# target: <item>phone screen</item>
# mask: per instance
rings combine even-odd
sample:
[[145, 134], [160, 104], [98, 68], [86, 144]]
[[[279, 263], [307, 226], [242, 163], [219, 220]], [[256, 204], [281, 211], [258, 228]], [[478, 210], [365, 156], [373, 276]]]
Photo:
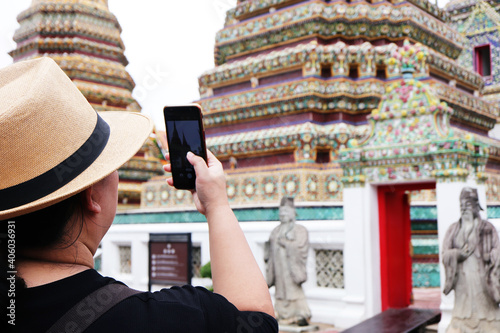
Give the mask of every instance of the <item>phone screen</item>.
[[195, 171], [193, 167], [186, 158], [187, 153], [190, 151], [206, 160], [206, 152], [203, 127], [201, 120], [201, 110], [197, 107], [188, 106], [184, 107], [171, 107], [165, 108], [165, 118], [171, 165], [174, 182], [174, 186], [179, 189], [195, 189]]

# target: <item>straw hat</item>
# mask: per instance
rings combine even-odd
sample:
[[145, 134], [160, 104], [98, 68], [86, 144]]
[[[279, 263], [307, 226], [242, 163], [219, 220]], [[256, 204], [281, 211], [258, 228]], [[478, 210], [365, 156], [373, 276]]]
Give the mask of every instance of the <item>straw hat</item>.
[[0, 220], [8, 219], [50, 206], [80, 192], [109, 175], [130, 159], [141, 147], [151, 132], [152, 126], [150, 119], [140, 113], [107, 111], [98, 115], [73, 83], [52, 59], [46, 57], [33, 60], [19, 62], [0, 70]]

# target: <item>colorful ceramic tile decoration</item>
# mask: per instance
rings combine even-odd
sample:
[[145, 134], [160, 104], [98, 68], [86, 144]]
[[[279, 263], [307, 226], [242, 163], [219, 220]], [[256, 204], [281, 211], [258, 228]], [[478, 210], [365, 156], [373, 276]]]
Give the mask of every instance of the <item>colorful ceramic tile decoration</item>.
[[[242, 171], [237, 169], [233, 171], [226, 170], [227, 191], [230, 202], [234, 206], [251, 204], [258, 205], [265, 203], [272, 204], [279, 202], [280, 198], [285, 195], [294, 196], [298, 202], [310, 202], [341, 203], [343, 184], [341, 180], [342, 172], [336, 165], [330, 164], [320, 167], [312, 165], [308, 166], [304, 165], [299, 169], [293, 164], [279, 166], [256, 167]], [[192, 208], [191, 195], [186, 191], [178, 191], [174, 189], [164, 187], [165, 181], [164, 177], [158, 177], [143, 185], [143, 208], [177, 208], [181, 209]], [[164, 196], [168, 199], [163, 200]]]
[[434, 48], [452, 58], [457, 58], [465, 42], [464, 37], [435, 17], [424, 13], [421, 9], [411, 4], [404, 2], [393, 4], [389, 2], [380, 2], [375, 4], [359, 3], [347, 4], [343, 2], [325, 3], [319, 0], [305, 2], [232, 24], [219, 32], [216, 38], [216, 60], [219, 65], [239, 54], [253, 52], [258, 49], [313, 35], [327, 38], [333, 35], [343, 36], [347, 38], [354, 38], [364, 35], [370, 38], [387, 38], [395, 40], [411, 36], [414, 40]]
[[[312, 68], [312, 58], [316, 58], [314, 68], [317, 74], [322, 66], [330, 66], [332, 70], [332, 76], [347, 76], [349, 66], [355, 64], [361, 64], [360, 77], [374, 77], [376, 66], [387, 66], [386, 73], [388, 77], [397, 77], [401, 75], [401, 63], [396, 61], [387, 64], [386, 60], [398, 47], [393, 43], [381, 46], [374, 46], [367, 42], [360, 45], [347, 45], [343, 42], [339, 42], [329, 45], [319, 45], [315, 42], [310, 42], [287, 48], [258, 55], [254, 57], [250, 56], [242, 60], [226, 63], [204, 73], [199, 79], [201, 97], [211, 97], [213, 93], [213, 88], [223, 84], [242, 82], [253, 77], [267, 76], [273, 73], [297, 68], [302, 68], [304, 72], [308, 71], [304, 67]], [[429, 67], [452, 76], [477, 89], [481, 89], [484, 84], [482, 77], [471, 69], [471, 66], [463, 67], [457, 65], [455, 61], [435, 51], [430, 48], [427, 60]], [[428, 68], [421, 68], [423, 76], [428, 76]]]
[[274, 201], [278, 199], [280, 196], [279, 197], [278, 186], [278, 177], [274, 176], [268, 176], [263, 178], [261, 186], [261, 189], [264, 200]]
[[[134, 111], [139, 112], [141, 108], [132, 95], [135, 83], [124, 67], [129, 63], [124, 54], [124, 45], [120, 36], [121, 28], [116, 18], [109, 10], [106, 0], [83, 1], [45, 0], [34, 0], [28, 9], [20, 13], [17, 18], [20, 25], [14, 35], [17, 47], [9, 53], [15, 62], [35, 57], [48, 56], [55, 60], [71, 79], [96, 111]], [[137, 155], [120, 169], [119, 202], [119, 209], [139, 208], [141, 203], [141, 183], [153, 177], [164, 174], [160, 160], [164, 158], [156, 142], [152, 138], [145, 144]], [[142, 196], [145, 205], [149, 207], [152, 203], [149, 193], [146, 197]], [[152, 196], [157, 200], [157, 195]]]
[[170, 204], [171, 200], [171, 194], [169, 190], [170, 185], [165, 184], [159, 187], [159, 201], [161, 206], [165, 206]]
[[500, 61], [500, 34], [499, 30], [500, 22], [500, 14], [497, 12], [498, 8], [498, 2], [490, 2], [482, 1], [456, 1], [447, 5], [446, 9], [451, 13], [450, 20], [451, 25], [468, 39], [466, 47], [462, 52], [458, 60], [461, 65], [473, 69], [478, 66], [474, 48], [479, 47], [489, 46], [489, 54], [490, 60], [485, 60], [490, 62], [491, 75], [484, 76], [485, 87], [482, 92], [486, 100], [496, 103], [500, 102], [500, 77], [499, 73]]
[[144, 197], [142, 201], [143, 201], [143, 206], [147, 207], [151, 207], [158, 206], [157, 198], [157, 194], [159, 193], [153, 186], [147, 185], [149, 186], [146, 186], [143, 192]]
[[445, 102], [441, 102], [429, 84], [414, 78], [413, 72], [419, 67], [425, 66], [426, 48], [418, 44], [412, 45], [406, 42], [404, 47], [387, 60], [389, 62], [400, 61], [402, 65], [403, 78], [388, 86], [378, 108], [373, 110], [369, 117], [371, 125], [370, 136], [361, 142], [351, 138], [348, 149], [340, 150], [340, 162], [344, 170], [343, 182], [348, 186], [358, 186], [367, 182], [377, 182], [437, 179], [439, 181], [449, 181], [464, 179], [473, 174], [479, 181], [486, 180], [485, 167], [489, 153], [489, 146], [474, 137], [450, 126], [449, 120], [454, 110]]
[[[498, 173], [489, 173], [488, 176], [488, 180], [486, 184], [486, 191], [487, 201], [490, 203], [496, 203], [496, 204], [500, 203], [500, 173], [496, 172]], [[489, 211], [489, 206], [488, 209]]]

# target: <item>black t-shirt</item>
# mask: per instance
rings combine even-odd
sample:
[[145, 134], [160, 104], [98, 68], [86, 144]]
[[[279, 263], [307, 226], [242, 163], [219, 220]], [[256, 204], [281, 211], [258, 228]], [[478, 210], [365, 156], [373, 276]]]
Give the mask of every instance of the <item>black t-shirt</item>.
[[[94, 322], [85, 332], [90, 333], [107, 332], [152, 332], [171, 333], [184, 332], [191, 333], [204, 332], [227, 333], [241, 333], [278, 332], [278, 326], [276, 320], [265, 313], [257, 312], [240, 311], [222, 296], [211, 292], [201, 287], [184, 286], [170, 288], [155, 292], [145, 292], [134, 295], [119, 303]], [[90, 293], [114, 280], [110, 278], [104, 277], [94, 270], [87, 270], [73, 276], [45, 285], [26, 289], [16, 316], [16, 332], [45, 332], [67, 311]]]

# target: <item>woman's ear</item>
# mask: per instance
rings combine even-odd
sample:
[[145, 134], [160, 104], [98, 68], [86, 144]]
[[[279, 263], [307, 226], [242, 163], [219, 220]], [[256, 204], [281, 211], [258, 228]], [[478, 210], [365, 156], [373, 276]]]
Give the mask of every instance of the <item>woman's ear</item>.
[[82, 207], [85, 209], [83, 210], [96, 214], [100, 213], [102, 209], [98, 201], [96, 201], [94, 197], [95, 195], [94, 186], [92, 186], [81, 192]]

